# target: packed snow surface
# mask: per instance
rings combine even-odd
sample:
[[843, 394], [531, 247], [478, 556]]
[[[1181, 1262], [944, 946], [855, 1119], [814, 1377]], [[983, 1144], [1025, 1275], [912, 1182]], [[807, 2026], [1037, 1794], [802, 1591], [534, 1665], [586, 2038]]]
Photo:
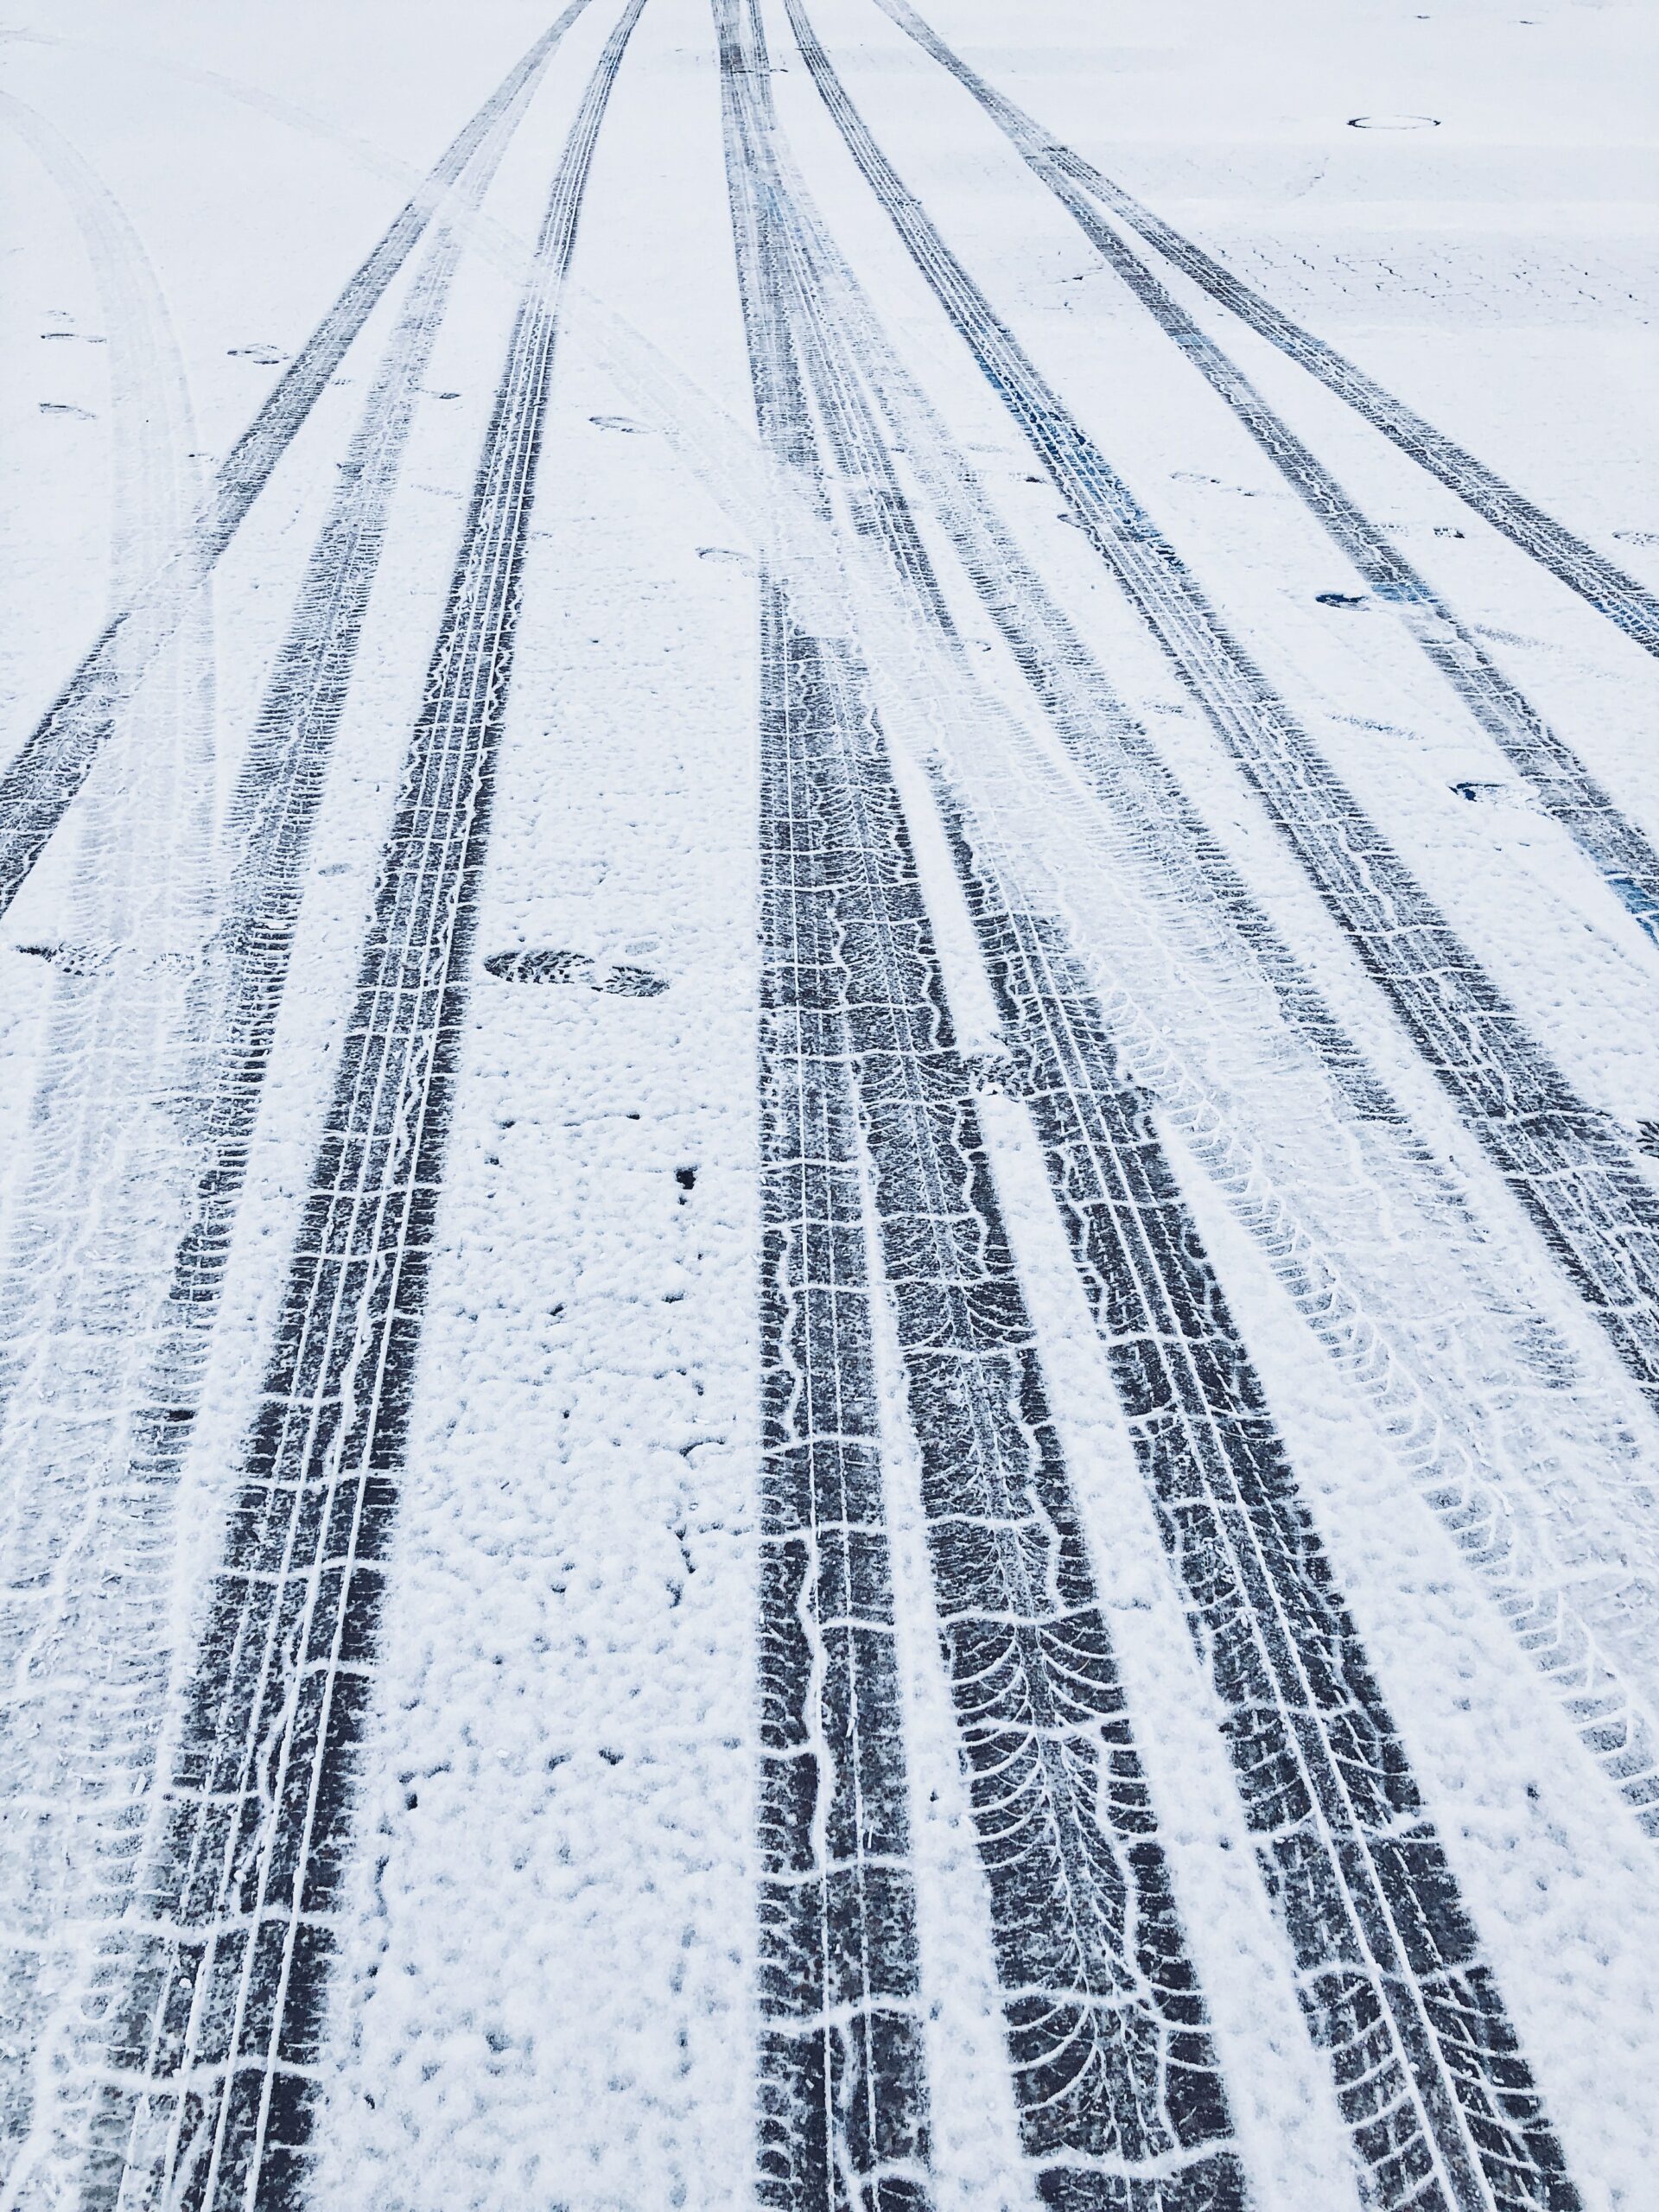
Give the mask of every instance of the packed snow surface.
[[0, 785], [0, 2212], [1651, 2212], [1659, 2154], [1659, 600], [1654, 17], [1616, 0], [1084, 4], [1084, 0], [406, 0], [18, 3], [0, 36], [4, 759]]

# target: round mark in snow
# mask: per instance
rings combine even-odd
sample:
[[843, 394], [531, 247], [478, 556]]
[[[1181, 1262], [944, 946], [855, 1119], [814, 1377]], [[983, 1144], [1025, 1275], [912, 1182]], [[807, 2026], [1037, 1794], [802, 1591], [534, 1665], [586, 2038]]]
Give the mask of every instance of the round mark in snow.
[[1348, 127], [1370, 130], [1408, 130], [1440, 127], [1440, 119], [1424, 116], [1397, 114], [1382, 114], [1372, 116], [1357, 116], [1348, 119]]

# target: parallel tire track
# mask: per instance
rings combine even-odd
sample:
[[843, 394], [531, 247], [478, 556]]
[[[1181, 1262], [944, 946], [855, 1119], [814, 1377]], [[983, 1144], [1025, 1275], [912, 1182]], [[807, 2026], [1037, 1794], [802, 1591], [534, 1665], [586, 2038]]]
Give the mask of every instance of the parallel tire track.
[[[1022, 2140], [1044, 2202], [1055, 2207], [1224, 2208], [1245, 2197], [1215, 2058], [1065, 1469], [963, 1065], [890, 764], [854, 648], [785, 608], [780, 690], [768, 699], [820, 818], [877, 1225], [921, 1464], [924, 1518], [944, 1655], [991, 1915]], [[716, 0], [729, 177], [745, 313], [762, 436], [782, 467], [802, 473], [821, 512], [822, 477], [789, 322], [790, 213], [769, 159], [765, 49], [757, 16]]]
[[[1593, 1465], [1619, 1486], [1639, 1439], [1583, 1421], [1600, 1395], [1511, 1284], [1479, 1264], [1480, 1226], [1267, 918], [1016, 544], [935, 411], [893, 349], [855, 278], [794, 184], [791, 225], [810, 234], [827, 329], [850, 346], [859, 373], [1057, 736], [1104, 809], [1083, 834], [1090, 874], [1156, 867], [1162, 936], [1153, 941], [1152, 997], [1136, 1003], [1121, 966], [1111, 1014], [1116, 1033], [1260, 1246], [1305, 1319], [1376, 1419], [1424, 1498], [1563, 1707], [1586, 1749], [1649, 1837], [1659, 1839], [1659, 1738], [1631, 1679], [1651, 1673], [1652, 1584], [1622, 1493], [1588, 1507], [1594, 1528], [1560, 1548], [1571, 1492]], [[910, 601], [909, 620], [893, 628], [914, 696], [962, 734], [996, 710], [968, 674], [965, 653], [919, 553], [894, 521], [905, 505], [890, 482], [857, 530], [891, 555], [862, 616]], [[1255, 1131], [1264, 1109], [1271, 1126], [1294, 1118], [1299, 1153], [1313, 1137], [1308, 1082], [1318, 1067], [1351, 1121], [1309, 1154], [1323, 1165], [1287, 1197]], [[1209, 1052], [1231, 1022], [1243, 1027], [1223, 1054], [1239, 1070], [1253, 1051], [1247, 1001], [1254, 979], [1270, 990], [1297, 1055], [1273, 1046], [1271, 1089], [1216, 1087]], [[1436, 1276], [1376, 1279], [1367, 1248], [1397, 1248], [1403, 1174], [1414, 1218], [1441, 1244]], [[1203, 971], [1200, 1063], [1185, 1059], [1166, 1026], [1175, 978], [1187, 988]], [[1459, 1319], [1452, 1371], [1429, 1314], [1445, 1290], [1445, 1238], [1458, 1237]], [[839, 457], [853, 494], [886, 483], [888, 473], [875, 432]], [[978, 819], [1001, 818], [1020, 784], [1012, 760], [990, 778]], [[1527, 1524], [1535, 1473], [1547, 1487], [1554, 1537], [1542, 1549]], [[983, 784], [995, 748], [973, 741], [974, 772]], [[1476, 1305], [1498, 1339], [1478, 1356]], [[1132, 910], [1121, 895], [1112, 904], [1119, 929]], [[1570, 1410], [1566, 1388], [1593, 1394]]]
[[[1466, 1265], [1478, 1226], [1253, 901], [1002, 524], [892, 346], [779, 147], [774, 149], [791, 238], [801, 241], [802, 345], [827, 419], [857, 542], [880, 549], [863, 594], [861, 620], [876, 619], [912, 695], [972, 751], [979, 826], [1024, 814], [1017, 770], [988, 774], [996, 711], [970, 677], [964, 645], [944, 602], [872, 410], [878, 407], [1066, 750], [1133, 838], [1085, 845], [1089, 866], [1116, 879], [1116, 922], [1127, 920], [1122, 870], [1153, 855], [1179, 916], [1179, 933], [1157, 945], [1153, 1019], [1118, 982], [1112, 999], [1114, 1041], [1157, 1094], [1408, 1471], [1423, 1497], [1564, 1709], [1586, 1751], [1648, 1835], [1659, 1840], [1659, 1739], [1630, 1673], [1651, 1675], [1653, 1598], [1622, 1497], [1560, 1555], [1571, 1494], [1590, 1461], [1603, 1460], [1618, 1483], [1638, 1440], [1566, 1421], [1559, 1396], [1577, 1363], [1510, 1287]], [[1219, 1042], [1242, 1006], [1240, 954], [1254, 966], [1307, 1058], [1273, 1050], [1269, 1097], [1193, 1071], [1164, 1027], [1175, 979], [1217, 970], [1199, 994], [1203, 1044], [1236, 1065], [1250, 1057], [1249, 1033]], [[1438, 1244], [1434, 1272], [1376, 1281], [1367, 1243], [1398, 1248], [1401, 1201]], [[1271, 1121], [1292, 1120], [1310, 1178], [1288, 1201], [1252, 1127], [1264, 1105]], [[1318, 1143], [1308, 1084], [1321, 1069], [1346, 1122]], [[1554, 1540], [1541, 1551], [1525, 1506], [1534, 1471], [1547, 1487]], [[1448, 1294], [1459, 1316], [1452, 1374], [1425, 1308]], [[1476, 1309], [1500, 1338], [1483, 1357]], [[1452, 1290], [1446, 1287], [1447, 1237], [1459, 1238]]]
[[101, 2208], [148, 2190], [185, 2209], [298, 2202], [319, 2095], [329, 1965], [350, 1833], [354, 1768], [367, 1719], [385, 1570], [465, 1012], [466, 977], [520, 605], [520, 579], [555, 349], [558, 304], [598, 129], [642, 0], [629, 0], [588, 86], [555, 180], [530, 283], [518, 309], [382, 868], [354, 1006], [220, 1570], [216, 1575], [145, 1904], [110, 1946], [111, 1983], [126, 1985], [90, 2202]]
[[[205, 1159], [196, 1182], [190, 1224], [175, 1261], [166, 1347], [149, 1379], [149, 1401], [143, 1413], [137, 1459], [149, 1485], [175, 1479], [192, 1433], [204, 1360], [217, 1314], [302, 902], [312, 836], [353, 676], [411, 420], [462, 250], [462, 231], [443, 223], [414, 280], [366, 398], [264, 696], [229, 810], [231, 866], [220, 916], [189, 1011], [208, 1057], [210, 1074], [191, 1110]], [[523, 111], [503, 107], [464, 174], [458, 219], [481, 201]]]
[[[175, 1035], [168, 1122], [179, 1156], [170, 1184], [152, 1160], [142, 1179], [111, 1133], [130, 1122], [136, 1058], [130, 1049], [116, 1055], [118, 1096], [97, 1100], [94, 1128], [152, 1215], [156, 1188], [173, 1191], [179, 1215], [137, 1278], [152, 1300], [143, 1325], [111, 1304], [107, 1258], [96, 1269], [98, 1310], [126, 1355], [118, 1375], [83, 1378], [80, 1397], [99, 1391], [106, 1419], [78, 1426], [105, 1503], [99, 1522], [83, 1515], [49, 1618], [38, 1578], [28, 1578], [31, 1637], [45, 1646], [73, 1620], [76, 1677], [104, 1654], [127, 1688], [121, 1719], [88, 1722], [84, 1694], [75, 1720], [46, 1724], [34, 1700], [33, 1755], [54, 1759], [56, 1785], [77, 1808], [73, 1841], [51, 1853], [66, 1874], [82, 1867], [67, 1905], [71, 1942], [86, 1922], [118, 1920], [129, 1901], [170, 1659], [175, 1502], [218, 1311], [303, 890], [310, 837], [351, 677], [408, 429], [459, 257], [458, 233], [443, 223], [417, 273], [363, 409], [260, 709], [230, 810], [231, 865], [219, 918], [188, 981], [118, 966], [89, 987], [112, 995], [130, 1026], [137, 1000], [169, 982], [189, 1074], [181, 1077]], [[102, 2039], [75, 1972], [60, 1974], [53, 2029], [35, 2021], [19, 2037], [53, 2094], [49, 2123], [42, 2098], [12, 2101], [34, 2135], [27, 2155], [73, 2159], [86, 2108], [86, 2063]], [[480, 201], [522, 113], [503, 108], [462, 175], [461, 215]], [[142, 879], [154, 881], [158, 837], [100, 791], [88, 797], [88, 823], [107, 810]], [[46, 1244], [35, 1239], [21, 1262], [29, 1306], [41, 1313], [38, 1270]], [[38, 1460], [47, 1436], [32, 1425], [13, 1450], [23, 1466]], [[43, 1513], [38, 1478], [28, 1484], [31, 1517], [57, 1532], [61, 1517]], [[44, 1906], [51, 1889], [38, 1872], [18, 1890]], [[65, 1160], [84, 1205], [86, 1160]], [[65, 1014], [85, 1027], [97, 1008], [72, 1003]], [[88, 1039], [76, 1035], [60, 1056], [66, 1067]], [[60, 1370], [62, 1321], [48, 1349]], [[0, 1713], [0, 1761], [7, 1755], [8, 1719]], [[60, 988], [85, 995], [90, 985], [66, 976]], [[11, 1977], [20, 2001], [27, 1975]], [[63, 1406], [60, 1373], [51, 1402]]]
[[[1101, 1012], [1052, 923], [1007, 902], [982, 864], [947, 786], [935, 784], [974, 928], [1084, 1287], [1095, 1316], [1201, 1658], [1211, 1671], [1263, 1876], [1296, 1953], [1300, 1993], [1315, 2044], [1328, 2055], [1370, 2202], [1388, 2208], [1577, 2208], [1504, 2007], [1296, 1482], [1253, 1367], [1142, 1098], [1124, 1081]], [[830, 306], [798, 249], [800, 346], [857, 536], [882, 547], [889, 584], [909, 620], [950, 630], [950, 618], [860, 378], [840, 301]], [[780, 228], [804, 244], [817, 229], [795, 204]], [[860, 741], [867, 779], [880, 772], [872, 725]], [[871, 804], [897, 807], [877, 786]], [[874, 849], [893, 851], [891, 829]]]
[[981, 867], [960, 817], [953, 825], [959, 868], [1016, 1065], [1015, 1088], [1032, 1110], [1076, 1265], [1105, 1349], [1194, 1639], [1225, 1714], [1224, 1734], [1265, 1881], [1294, 1947], [1301, 2000], [1315, 2044], [1328, 2056], [1370, 2202], [1381, 2208], [1573, 2211], [1580, 2204], [1489, 1966], [1294, 1474], [1255, 1370], [1159, 1139], [1149, 1103], [1124, 1083], [1103, 1021], [1052, 924], [1009, 905]]
[[1395, 608], [1410, 634], [1477, 721], [1649, 933], [1659, 939], [1659, 853], [1443, 601], [1218, 346], [1186, 312], [1109, 223], [1036, 125], [1013, 108], [944, 44], [903, 0], [878, 0], [887, 14], [967, 89], [1006, 134], [1033, 172], [1062, 203], [1092, 245], [1236, 416], [1381, 601]]
[[947, 68], [983, 105], [1033, 166], [1095, 198], [1217, 301], [1316, 378], [1479, 515], [1649, 652], [1659, 657], [1659, 599], [1382, 387], [1328, 344], [1303, 329], [1185, 237], [1062, 143], [972, 71], [903, 0], [876, 0], [891, 19]]
[[0, 914], [8, 908], [90, 772], [126, 688], [170, 636], [194, 587], [214, 566], [369, 315], [491, 130], [505, 113], [523, 110], [562, 36], [588, 0], [571, 2], [457, 136], [358, 269], [278, 379], [258, 413], [220, 465], [209, 493], [181, 540], [146, 586], [118, 612], [0, 777]]
[[1659, 1405], [1659, 1203], [1611, 1122], [1579, 1098], [1216, 614], [1178, 556], [1014, 339], [876, 145], [815, 35], [799, 0], [785, 0], [790, 20], [812, 78], [849, 150], [936, 296], [1222, 741], [1255, 789], [1321, 898], [1430, 1067], [1535, 1222], [1643, 1390]]

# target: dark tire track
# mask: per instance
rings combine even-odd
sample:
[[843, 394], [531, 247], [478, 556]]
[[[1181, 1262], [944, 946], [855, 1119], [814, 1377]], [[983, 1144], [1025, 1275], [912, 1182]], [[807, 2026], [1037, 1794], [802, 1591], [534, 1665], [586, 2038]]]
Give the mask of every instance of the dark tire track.
[[980, 865], [961, 817], [950, 825], [971, 912], [1076, 1263], [1112, 1372], [1197, 1647], [1225, 1713], [1224, 1734], [1264, 1880], [1295, 1951], [1300, 1994], [1315, 2044], [1328, 2056], [1370, 2202], [1379, 2207], [1576, 2210], [1580, 2201], [1393, 1722], [1306, 1508], [1249, 1357], [1160, 1140], [1149, 1102], [1124, 1082], [1100, 1010], [1052, 922], [1010, 906]]
[[588, 83], [554, 182], [530, 282], [518, 313], [382, 867], [356, 998], [219, 1572], [215, 1575], [141, 1920], [129, 1919], [109, 1977], [128, 1982], [88, 2204], [111, 2209], [123, 2192], [161, 2191], [182, 2209], [299, 2203], [321, 2092], [328, 1978], [351, 1830], [355, 1769], [369, 1714], [387, 1551], [396, 1505], [467, 998], [468, 962], [520, 607], [520, 580], [556, 339], [557, 309], [597, 133], [622, 54], [645, 0], [630, 0]]
[[1293, 321], [1196, 245], [1058, 141], [971, 69], [904, 0], [875, 0], [893, 22], [952, 73], [994, 118], [1033, 168], [1058, 190], [1058, 180], [1098, 200], [1217, 302], [1304, 368], [1503, 535], [1649, 652], [1659, 657], [1659, 597], [1578, 537], [1325, 343]]
[[1484, 729], [1649, 935], [1659, 940], [1659, 853], [1386, 535], [1359, 509], [1338, 480], [1099, 213], [1093, 200], [1037, 127], [995, 94], [902, 0], [878, 0], [886, 13], [969, 92], [1006, 134], [1033, 172], [1060, 201], [1094, 247], [1232, 412], [1380, 600], [1395, 609], [1414, 639]]
[[[1141, 1096], [1126, 1082], [1093, 995], [1052, 922], [1008, 904], [976, 852], [964, 817], [936, 771], [935, 789], [980, 948], [1081, 1279], [1103, 1343], [1198, 1649], [1227, 1717], [1226, 1738], [1266, 1884], [1296, 1954], [1300, 1993], [1315, 2044], [1328, 2054], [1370, 2202], [1389, 2208], [1578, 2207], [1514, 2032], [1294, 1477], [1249, 1356]], [[803, 353], [856, 533], [880, 547], [892, 587], [911, 621], [956, 634], [852, 354], [843, 299], [830, 308], [806, 267], [797, 280]], [[780, 229], [817, 245], [798, 200]]]
[[491, 130], [504, 117], [522, 112], [565, 31], [588, 3], [574, 0], [545, 31], [452, 142], [284, 369], [255, 418], [219, 467], [212, 488], [184, 537], [143, 591], [113, 618], [0, 777], [0, 914], [9, 907], [90, 772], [127, 689], [170, 636], [194, 587], [215, 565], [369, 315]]
[[[443, 225], [417, 272], [368, 394], [258, 712], [229, 811], [231, 865], [223, 909], [189, 1009], [210, 1057], [211, 1078], [191, 1109], [205, 1157], [172, 1281], [167, 1345], [140, 1421], [137, 1462], [145, 1484], [175, 1481], [190, 1440], [206, 1357], [218, 1310], [302, 906], [312, 836], [353, 676], [409, 430], [463, 246], [460, 234]], [[511, 105], [502, 109], [462, 178], [462, 212], [480, 202], [523, 112]]]
[[[1586, 1600], [1581, 1577], [1561, 1554], [1531, 1537], [1508, 1485], [1529, 1466], [1548, 1470], [1551, 1514], [1560, 1516], [1578, 1469], [1600, 1457], [1617, 1485], [1641, 1443], [1631, 1433], [1601, 1439], [1554, 1427], [1560, 1389], [1577, 1363], [1560, 1341], [1546, 1347], [1534, 1309], [1491, 1274], [1459, 1275], [1465, 1306], [1452, 1370], [1416, 1326], [1424, 1303], [1443, 1294], [1448, 1238], [1462, 1257], [1484, 1243], [1484, 1230], [1275, 934], [1017, 547], [924, 396], [900, 364], [862, 291], [817, 218], [779, 141], [773, 148], [789, 235], [810, 246], [810, 270], [798, 266], [802, 338], [854, 511], [849, 531], [881, 549], [861, 613], [899, 609], [898, 662], [912, 696], [964, 732], [988, 710], [914, 531], [862, 387], [938, 514], [972, 584], [1087, 783], [1153, 857], [1179, 907], [1183, 927], [1160, 958], [1213, 971], [1206, 996], [1217, 1039], [1241, 996], [1241, 954], [1274, 995], [1286, 1027], [1308, 1052], [1268, 1098], [1224, 1092], [1171, 1049], [1160, 1021], [1169, 1001], [1115, 998], [1118, 1050], [1128, 1052], [1263, 1253], [1348, 1386], [1367, 1404], [1423, 1498], [1557, 1700], [1586, 1751], [1649, 1838], [1659, 1838], [1659, 1777], [1654, 1728], [1630, 1675], [1645, 1669], [1647, 1596], [1622, 1576], [1610, 1601]], [[1263, 1105], [1274, 1119], [1294, 1122], [1315, 1183], [1329, 1185], [1307, 1225], [1306, 1192], [1287, 1201], [1259, 1146], [1240, 1135]], [[1411, 1217], [1440, 1247], [1433, 1268], [1380, 1286], [1363, 1257], [1364, 1235], [1396, 1243], [1398, 1173], [1416, 1193]], [[1317, 1065], [1361, 1143], [1321, 1156], [1308, 1113]], [[1629, 1508], [1617, 1492], [1580, 1563], [1625, 1558]], [[1504, 1327], [1482, 1389], [1475, 1383], [1481, 1319], [1497, 1314]], [[976, 817], [1001, 823], [1009, 785], [997, 779]], [[1543, 1380], [1542, 1421], [1515, 1427], [1524, 1397]], [[1089, 857], [1114, 877], [1125, 868], [1123, 846], [1109, 843]], [[1385, 1153], [1372, 1154], [1370, 1131], [1387, 1126]], [[1052, 887], [1027, 895], [1044, 911], [1056, 896]], [[983, 775], [985, 745], [975, 739], [976, 772]]]
[[1211, 608], [1177, 555], [1036, 369], [893, 171], [846, 94], [798, 0], [785, 0], [791, 22], [812, 78], [848, 147], [936, 296], [1222, 741], [1250, 782], [1370, 975], [1389, 999], [1404, 1028], [1532, 1218], [1644, 1393], [1659, 1404], [1659, 1200], [1633, 1163], [1614, 1124], [1580, 1099]]
[[869, 1271], [834, 880], [827, 874], [823, 796], [793, 728], [816, 689], [810, 642], [795, 637], [782, 591], [763, 587], [761, 658], [763, 1459], [760, 1580], [759, 2202], [780, 2212], [922, 2212], [931, 2202], [920, 1974], [871, 1327]]
[[[792, 753], [820, 823], [873, 1201], [920, 1459], [927, 1546], [959, 1745], [985, 1877], [1022, 2140], [1046, 2203], [1183, 2211], [1242, 2205], [1246, 2198], [1203, 2005], [1186, 1948], [994, 1186], [882, 736], [851, 640], [817, 630], [785, 601], [767, 706]], [[728, 168], [741, 282], [763, 442], [823, 513], [823, 484], [791, 328], [786, 256], [799, 245], [791, 210], [772, 161], [765, 45], [756, 13], [716, 0]]]
[[[814, 639], [799, 632], [779, 582], [761, 578], [760, 739], [763, 1448], [759, 1645], [760, 1693], [758, 2198], [779, 2212], [925, 2212], [932, 2201], [921, 1980], [872, 1333], [869, 1257], [834, 842], [817, 758], [829, 698]], [[791, 468], [811, 474], [810, 428], [757, 208], [733, 27], [719, 17], [729, 204], [762, 437]]]

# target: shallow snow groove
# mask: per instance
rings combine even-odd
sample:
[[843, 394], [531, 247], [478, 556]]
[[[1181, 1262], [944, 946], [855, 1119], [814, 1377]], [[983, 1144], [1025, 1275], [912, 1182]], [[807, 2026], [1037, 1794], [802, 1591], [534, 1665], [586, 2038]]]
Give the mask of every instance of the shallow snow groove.
[[380, 875], [358, 991], [221, 1570], [215, 1576], [157, 1849], [143, 1876], [145, 1919], [131, 1916], [106, 1947], [114, 2026], [87, 2202], [124, 2202], [136, 2194], [184, 2206], [294, 2201], [303, 2183], [334, 1932], [330, 1916], [350, 1832], [353, 1762], [367, 1715], [380, 1599], [454, 1084], [478, 887], [520, 606], [520, 578], [552, 367], [558, 305], [594, 143], [615, 74], [644, 0], [630, 0], [589, 82], [552, 187], [532, 279], [518, 314]]
[[[0, 2090], [5, 2184], [15, 2188], [50, 2151], [55, 2114], [57, 2041], [48, 2023], [82, 1944], [79, 1916], [118, 1912], [126, 1891], [166, 1673], [171, 1500], [130, 1461], [144, 1370], [163, 1333], [167, 1253], [188, 1209], [193, 1163], [185, 1121], [199, 1066], [185, 1009], [210, 925], [213, 709], [212, 608], [182, 592], [171, 609], [172, 640], [146, 669], [124, 668], [124, 708], [82, 813], [69, 917], [74, 948], [60, 948], [20, 1195], [0, 1284], [0, 1793], [12, 1810], [3, 1827], [6, 1972], [0, 1982]], [[189, 384], [157, 274], [124, 211], [71, 143], [22, 104], [0, 98], [0, 111], [30, 143], [68, 203], [86, 249], [107, 336], [111, 447], [111, 600], [118, 607], [143, 582], [185, 522], [199, 491]]]
[[1580, 1099], [1493, 984], [1216, 614], [1167, 541], [1044, 379], [894, 172], [847, 95], [798, 0], [787, 0], [797, 41], [833, 121], [925, 279], [1218, 736], [1253, 785], [1313, 885], [1433, 1071], [1536, 1223], [1630, 1371], [1659, 1405], [1659, 1198], [1632, 1162], [1617, 1127]]

